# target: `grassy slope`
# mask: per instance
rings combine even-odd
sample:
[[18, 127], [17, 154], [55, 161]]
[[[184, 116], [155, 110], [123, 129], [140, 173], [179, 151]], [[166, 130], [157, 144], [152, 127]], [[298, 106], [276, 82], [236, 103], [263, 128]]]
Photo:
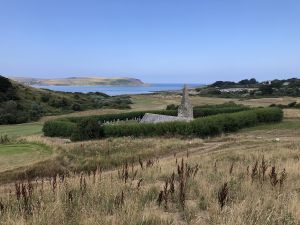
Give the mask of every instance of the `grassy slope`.
[[11, 124], [22, 123], [31, 121], [35, 121], [44, 115], [51, 115], [64, 114], [72, 112], [93, 109], [107, 108], [128, 109], [131, 102], [130, 98], [126, 96], [118, 96], [112, 97], [102, 93], [71, 93], [59, 92], [35, 88], [17, 83], [0, 76], [2, 84], [0, 92], [0, 124]]
[[12, 77], [12, 79], [22, 83], [27, 83], [45, 85], [144, 85], [142, 84], [144, 83], [137, 79], [133, 78], [129, 78], [117, 77], [113, 78], [99, 77], [75, 77], [59, 79], [37, 79], [33, 78], [17, 77]]
[[[107, 102], [108, 104], [108, 108], [113, 104], [109, 104], [109, 103], [113, 103], [115, 98], [100, 93], [99, 95], [93, 94], [89, 94], [77, 93], [75, 94], [71, 93], [57, 92], [49, 90], [33, 88], [28, 86], [21, 85], [14, 82], [14, 87], [17, 91], [17, 94], [21, 100], [18, 101], [23, 102], [27, 105], [29, 105], [33, 102], [40, 104], [46, 114], [57, 113], [70, 112], [75, 111], [71, 108], [73, 104], [78, 104], [84, 109], [90, 109], [95, 108], [94, 103], [95, 105], [95, 100], [99, 101], [99, 108], [101, 108], [101, 102]], [[64, 99], [66, 106], [59, 106]], [[47, 97], [50, 99], [46, 101], [42, 100], [42, 97]], [[111, 107], [114, 108], [114, 106]]]

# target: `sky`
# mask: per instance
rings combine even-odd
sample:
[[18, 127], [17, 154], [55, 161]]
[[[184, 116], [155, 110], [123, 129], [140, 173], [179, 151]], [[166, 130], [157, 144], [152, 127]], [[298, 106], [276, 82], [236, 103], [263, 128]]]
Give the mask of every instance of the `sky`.
[[0, 0], [0, 74], [6, 76], [23, 76], [43, 78], [54, 78], [76, 76], [117, 76], [134, 77], [150, 83], [209, 83], [218, 80], [238, 80], [254, 77], [259, 80], [278, 79], [300, 76], [300, 0], [282, 0], [108, 0], [104, 1], [100, 0]]

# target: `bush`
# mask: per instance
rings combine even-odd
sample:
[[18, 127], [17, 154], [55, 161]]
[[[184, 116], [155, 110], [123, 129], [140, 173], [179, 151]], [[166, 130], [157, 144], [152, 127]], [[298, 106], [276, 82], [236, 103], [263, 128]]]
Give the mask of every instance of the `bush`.
[[167, 105], [166, 110], [178, 110], [179, 105], [172, 104], [168, 104], [170, 105]]
[[264, 108], [256, 109], [255, 111], [257, 115], [258, 121], [260, 123], [278, 122], [282, 120], [283, 118], [283, 113], [282, 109], [281, 109], [277, 107], [272, 107], [268, 108]]
[[71, 122], [67, 120], [54, 120], [45, 122], [43, 127], [43, 131], [45, 136], [56, 137], [70, 137], [74, 131], [76, 127], [76, 124]]
[[71, 140], [74, 141], [79, 141], [93, 139], [98, 139], [104, 136], [103, 128], [102, 124], [96, 119], [95, 118], [91, 119], [87, 119], [83, 120], [78, 124], [77, 125], [73, 132], [71, 136]]
[[292, 102], [287, 105], [289, 108], [292, 108], [296, 106], [297, 102]]
[[71, 108], [73, 109], [71, 110], [77, 111], [81, 111], [81, 106], [79, 104], [75, 103], [76, 104], [73, 104]]
[[214, 108], [194, 108], [193, 113], [194, 111], [194, 118], [197, 118], [207, 116], [220, 114], [225, 113], [230, 113], [242, 111], [249, 110], [249, 108], [247, 107], [234, 106], [232, 107]]

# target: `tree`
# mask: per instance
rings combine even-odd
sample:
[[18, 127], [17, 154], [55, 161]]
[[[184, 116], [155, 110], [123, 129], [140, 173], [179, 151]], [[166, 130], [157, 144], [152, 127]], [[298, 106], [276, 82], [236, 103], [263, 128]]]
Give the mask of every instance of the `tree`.
[[269, 85], [263, 85], [259, 87], [260, 92], [261, 90], [262, 95], [271, 95], [273, 92], [273, 88]]

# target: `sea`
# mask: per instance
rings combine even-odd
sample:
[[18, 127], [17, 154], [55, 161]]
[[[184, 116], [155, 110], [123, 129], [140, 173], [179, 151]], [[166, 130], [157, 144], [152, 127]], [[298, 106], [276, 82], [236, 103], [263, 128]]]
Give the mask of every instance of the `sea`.
[[[158, 83], [154, 84], [148, 84], [141, 86], [45, 86], [33, 85], [33, 87], [54, 90], [54, 91], [71, 92], [79, 92], [83, 93], [94, 92], [101, 92], [107, 94], [111, 96], [124, 95], [129, 94], [127, 95], [136, 94], [145, 94], [158, 92], [163, 91], [175, 91], [180, 90], [182, 89], [184, 84], [177, 83], [175, 84], [170, 83], [166, 84], [167, 83], [161, 84]], [[193, 88], [202, 86], [204, 84], [197, 84], [193, 83], [195, 84], [187, 84], [188, 88]]]

